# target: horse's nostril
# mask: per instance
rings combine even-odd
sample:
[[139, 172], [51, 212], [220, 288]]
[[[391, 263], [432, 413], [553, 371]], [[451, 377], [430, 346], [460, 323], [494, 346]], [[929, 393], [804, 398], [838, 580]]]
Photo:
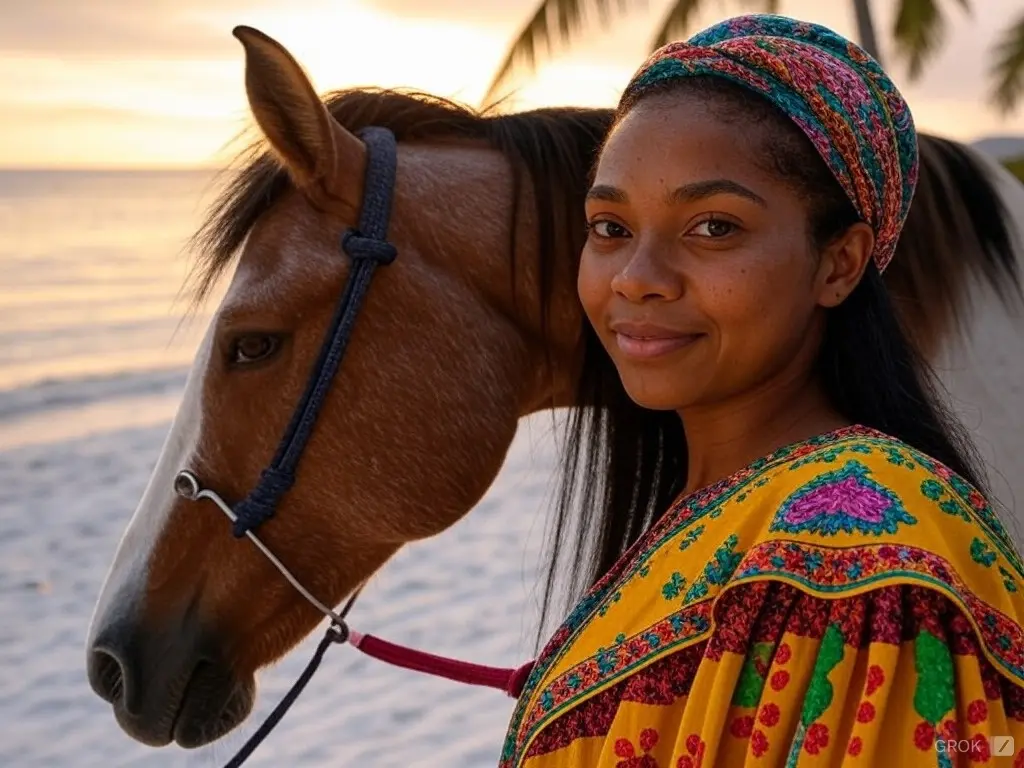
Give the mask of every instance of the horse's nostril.
[[116, 704], [121, 699], [124, 689], [124, 676], [121, 664], [114, 656], [106, 651], [97, 649], [92, 651], [92, 657], [89, 672], [90, 681], [95, 692], [102, 698], [112, 704]]

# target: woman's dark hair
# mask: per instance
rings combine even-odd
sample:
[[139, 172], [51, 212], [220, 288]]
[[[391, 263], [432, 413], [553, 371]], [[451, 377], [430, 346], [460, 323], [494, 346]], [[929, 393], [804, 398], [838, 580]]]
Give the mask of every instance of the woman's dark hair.
[[[589, 324], [585, 324], [584, 353], [576, 408], [569, 413], [562, 453], [561, 477], [542, 604], [541, 633], [548, 615], [562, 560], [566, 559], [570, 603], [602, 576], [669, 506], [686, 485], [687, 446], [681, 422], [676, 412], [642, 409], [628, 397], [613, 363]], [[944, 401], [944, 391], [926, 360], [918, 353], [901, 326], [880, 273], [872, 261], [858, 286], [840, 306], [828, 312], [817, 367], [824, 389], [838, 411], [851, 422], [880, 430], [940, 461], [984, 493], [986, 485], [978, 456], [966, 431]], [[663, 82], [622, 100], [612, 128], [640, 101], [658, 94], [697, 94], [718, 118], [744, 126], [762, 125], [766, 139], [761, 155], [769, 171], [790, 183], [808, 204], [810, 240], [818, 251], [860, 219], [845, 193], [803, 132], [769, 102], [748, 89], [720, 78], [702, 77]]]

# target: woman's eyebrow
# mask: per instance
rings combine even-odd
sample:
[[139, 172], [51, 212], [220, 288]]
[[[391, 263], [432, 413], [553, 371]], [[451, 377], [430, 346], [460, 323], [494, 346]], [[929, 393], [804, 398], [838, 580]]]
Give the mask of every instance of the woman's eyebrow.
[[[727, 179], [712, 179], [682, 185], [668, 194], [668, 202], [674, 204], [690, 202], [720, 194], [732, 194], [749, 200], [763, 207], [768, 207], [765, 199], [748, 188], [734, 181]], [[610, 185], [601, 185], [592, 186], [587, 194], [587, 200], [597, 200], [614, 203], [623, 204], [628, 202], [628, 196], [624, 190]]]
[[745, 198], [763, 207], [768, 207], [765, 199], [750, 189], [732, 180], [721, 178], [685, 184], [675, 189], [668, 196], [669, 202], [675, 203], [690, 202], [720, 194], [730, 194]]

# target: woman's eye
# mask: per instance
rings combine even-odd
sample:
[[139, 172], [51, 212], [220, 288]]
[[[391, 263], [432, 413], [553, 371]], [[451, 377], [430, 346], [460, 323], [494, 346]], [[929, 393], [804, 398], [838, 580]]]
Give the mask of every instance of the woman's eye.
[[708, 219], [694, 226], [689, 232], [702, 237], [719, 238], [733, 234], [738, 228], [736, 224], [722, 219]]
[[600, 220], [589, 224], [589, 231], [601, 238], [615, 238], [628, 237], [629, 234], [625, 227], [614, 222], [605, 220]]
[[254, 363], [267, 359], [277, 351], [280, 345], [279, 337], [267, 334], [250, 334], [236, 338], [232, 344], [230, 356], [231, 364], [242, 365]]

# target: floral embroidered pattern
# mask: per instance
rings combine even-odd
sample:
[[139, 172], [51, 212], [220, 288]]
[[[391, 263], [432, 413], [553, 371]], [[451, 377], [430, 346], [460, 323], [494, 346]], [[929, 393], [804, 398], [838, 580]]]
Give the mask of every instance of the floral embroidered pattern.
[[733, 533], [716, 550], [711, 561], [706, 564], [703, 570], [687, 591], [684, 598], [684, 604], [688, 604], [705, 598], [709, 593], [711, 586], [722, 586], [729, 580], [742, 559], [742, 552], [735, 551], [739, 538]]
[[[739, 654], [746, 660], [732, 696], [737, 704], [756, 709], [750, 720], [727, 721], [726, 728], [749, 734], [751, 754], [769, 753], [775, 709], [757, 703], [768, 686], [776, 697], [795, 682], [779, 658], [788, 659], [791, 649], [776, 648], [777, 630], [786, 624], [801, 636], [821, 638], [831, 626], [849, 646], [900, 642], [900, 621], [865, 624], [864, 607], [838, 615], [831, 613], [850, 591], [871, 590], [874, 614], [899, 616], [900, 590], [918, 590], [926, 597], [947, 599], [960, 610], [957, 633], [948, 637], [954, 652], [980, 653], [981, 670], [996, 679], [986, 682], [985, 693], [1003, 696], [1009, 718], [1014, 687], [989, 670], [994, 663], [1010, 678], [1024, 681], [1024, 630], [967, 586], [984, 573], [998, 574], [1005, 590], [1014, 595], [1022, 577], [1013, 552], [982, 497], [946, 469], [885, 435], [855, 426], [781, 449], [714, 485], [678, 500], [584, 597], [542, 651], [516, 707], [502, 754], [502, 768], [520, 765], [526, 754], [546, 754], [586, 733], [606, 735], [623, 700], [673, 706], [687, 693], [694, 676], [663, 678], [653, 671], [670, 660], [686, 657], [689, 671], [721, 659], [725, 652]], [[959, 550], [940, 549], [952, 562], [928, 549], [884, 540], [912, 525], [908, 541], [927, 543], [936, 516], [923, 517], [926, 503], [956, 505], [958, 520], [944, 525], [965, 526]], [[821, 721], [804, 725], [802, 754], [823, 750], [834, 737]], [[828, 537], [841, 530], [882, 539], [845, 547], [828, 544]], [[851, 716], [860, 725], [875, 721], [874, 705], [865, 698]], [[858, 754], [869, 747], [854, 731], [847, 743], [830, 747]], [[762, 528], [737, 524], [769, 506]], [[885, 670], [869, 671], [865, 691], [884, 684]], [[645, 759], [636, 731], [631, 739], [633, 754], [621, 760]], [[933, 741], [949, 719], [934, 725], [925, 721]], [[777, 524], [794, 529], [775, 529], [773, 539], [763, 534]], [[894, 488], [900, 488], [909, 506], [904, 507]], [[892, 476], [892, 489], [876, 480]], [[1018, 708], [1024, 718], [1024, 685]], [[642, 617], [629, 612], [642, 605]], [[692, 653], [705, 648], [702, 660]]]
[[876, 536], [882, 533], [895, 534], [899, 524], [913, 524], [917, 521], [905, 510], [899, 497], [870, 478], [870, 469], [859, 461], [850, 460], [839, 470], [822, 474], [794, 493], [784, 502], [769, 530], [791, 533], [814, 533], [830, 537], [841, 531], [847, 533], [859, 533]]
[[572, 706], [577, 700], [598, 685], [605, 684], [621, 677], [690, 640], [703, 636], [710, 628], [710, 602], [706, 601], [686, 608], [668, 617], [643, 633], [626, 639], [612, 647], [603, 649], [556, 679], [544, 689], [524, 725], [529, 730]]
[[974, 595], [945, 560], [929, 552], [912, 547], [887, 544], [861, 546], [838, 550], [817, 547], [810, 544], [780, 541], [767, 541], [753, 548], [744, 559], [734, 577], [736, 581], [773, 576], [796, 581], [812, 589], [824, 592], [838, 593], [896, 576], [917, 581], [926, 586], [939, 587], [967, 608], [969, 614], [977, 618], [981, 639], [994, 660], [1012, 676], [1024, 682], [1024, 629]]
[[[622, 759], [616, 763], [616, 768], [658, 768], [657, 762], [649, 753], [657, 745], [659, 738], [658, 730], [652, 728], [645, 728], [639, 735], [637, 747], [629, 739], [621, 738], [615, 742], [614, 749], [616, 756]], [[643, 753], [638, 755], [638, 748]]]
[[[896, 645], [929, 631], [917, 655], [921, 664], [930, 664], [934, 635], [926, 627], [933, 627], [947, 638], [948, 653], [975, 657], [981, 669], [985, 698], [972, 700], [966, 708], [968, 722], [981, 725], [990, 710], [989, 702], [998, 701], [1008, 717], [1024, 721], [1024, 692], [999, 675], [979, 651], [974, 630], [954, 604], [929, 588], [903, 586], [884, 587], [867, 594], [835, 599], [815, 598], [789, 585], [772, 582], [757, 582], [727, 591], [717, 605], [733, 621], [717, 624], [711, 637], [664, 656], [555, 718], [532, 741], [526, 758], [553, 753], [579, 739], [605, 736], [611, 732], [622, 702], [640, 703], [668, 711], [686, 700], [702, 663], [723, 657], [712, 652], [712, 647], [747, 656], [729, 704], [755, 711], [728, 719], [725, 731], [733, 738], [749, 740], [749, 751], [756, 756], [766, 755], [774, 742], [788, 739], [777, 730], [783, 714], [777, 702], [761, 698], [764, 688], [785, 695], [795, 683], [789, 671], [809, 662], [826, 666], [832, 651], [823, 647], [841, 638], [844, 658], [852, 652], [870, 652], [871, 645]], [[856, 725], [845, 748], [851, 756], [864, 750], [864, 737], [880, 714], [875, 702], [885, 702], [883, 690], [890, 676], [877, 662], [868, 665], [862, 691], [854, 716]], [[795, 655], [789, 641], [796, 637], [818, 639], [820, 660]], [[933, 739], [957, 733], [949, 715], [936, 726], [921, 723], [922, 738]], [[827, 729], [807, 727], [810, 749], [826, 747], [830, 735]], [[806, 704], [813, 691], [820, 702], [826, 698], [824, 685], [816, 684], [798, 693]], [[634, 753], [626, 759], [642, 760], [645, 756], [642, 744], [633, 738]], [[659, 722], [656, 715], [641, 725], [655, 727]], [[742, 638], [761, 638], [747, 648]], [[678, 753], [671, 762], [662, 765], [678, 765]], [[684, 753], [695, 762], [697, 754]]]
[[970, 550], [971, 558], [976, 562], [986, 567], [990, 567], [996, 559], [996, 554], [984, 541], [977, 537], [971, 541]]

